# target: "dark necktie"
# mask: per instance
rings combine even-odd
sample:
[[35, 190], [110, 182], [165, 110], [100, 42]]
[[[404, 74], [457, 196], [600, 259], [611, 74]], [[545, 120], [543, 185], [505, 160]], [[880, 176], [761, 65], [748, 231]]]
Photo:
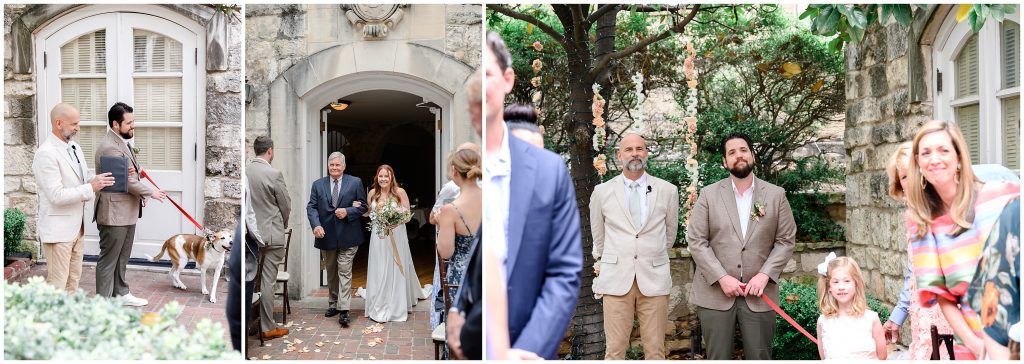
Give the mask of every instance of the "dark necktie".
[[333, 179], [334, 183], [332, 190], [332, 202], [334, 206], [338, 206], [339, 191], [339, 187], [340, 183], [339, 180], [334, 180]]

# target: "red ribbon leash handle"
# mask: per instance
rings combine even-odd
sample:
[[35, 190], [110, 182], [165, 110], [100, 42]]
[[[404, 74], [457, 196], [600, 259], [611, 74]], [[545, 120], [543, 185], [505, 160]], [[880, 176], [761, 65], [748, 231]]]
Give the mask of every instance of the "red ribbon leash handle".
[[[819, 343], [818, 339], [812, 335], [796, 322], [793, 318], [783, 311], [780, 307], [764, 294], [762, 293], [760, 297], [763, 301], [771, 307], [771, 308], [810, 340], [816, 344], [820, 344]], [[741, 288], [745, 288], [746, 284], [740, 284]]]
[[[206, 232], [205, 228], [200, 224], [177, 203], [174, 199], [167, 195], [166, 198], [187, 218], [201, 231]], [[140, 171], [140, 175], [146, 179], [158, 189], [160, 189], [150, 176], [144, 170]]]

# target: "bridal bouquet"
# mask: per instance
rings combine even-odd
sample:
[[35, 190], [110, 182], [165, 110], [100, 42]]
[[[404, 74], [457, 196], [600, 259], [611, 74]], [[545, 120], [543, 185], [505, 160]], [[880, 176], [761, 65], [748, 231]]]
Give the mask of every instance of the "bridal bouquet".
[[393, 226], [404, 224], [411, 220], [412, 215], [411, 211], [402, 207], [393, 198], [370, 213], [370, 224], [367, 229], [373, 232], [377, 232], [380, 238], [390, 235]]

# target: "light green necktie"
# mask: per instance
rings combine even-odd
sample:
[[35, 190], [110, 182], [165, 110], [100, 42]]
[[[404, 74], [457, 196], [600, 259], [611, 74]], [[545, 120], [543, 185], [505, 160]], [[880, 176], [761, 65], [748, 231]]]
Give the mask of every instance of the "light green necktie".
[[629, 209], [633, 219], [634, 226], [638, 228], [641, 226], [642, 220], [641, 210], [640, 195], [638, 189], [639, 185], [636, 181], [632, 181], [630, 185]]

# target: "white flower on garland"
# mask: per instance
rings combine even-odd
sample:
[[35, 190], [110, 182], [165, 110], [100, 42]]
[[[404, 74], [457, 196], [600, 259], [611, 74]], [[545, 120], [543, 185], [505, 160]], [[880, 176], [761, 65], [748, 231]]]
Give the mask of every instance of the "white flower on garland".
[[633, 113], [634, 122], [632, 128], [633, 132], [639, 133], [642, 129], [642, 126], [644, 122], [644, 118], [642, 106], [647, 97], [643, 94], [643, 86], [644, 78], [641, 71], [637, 71], [631, 78], [634, 85], [634, 92], [636, 100], [636, 104]]

